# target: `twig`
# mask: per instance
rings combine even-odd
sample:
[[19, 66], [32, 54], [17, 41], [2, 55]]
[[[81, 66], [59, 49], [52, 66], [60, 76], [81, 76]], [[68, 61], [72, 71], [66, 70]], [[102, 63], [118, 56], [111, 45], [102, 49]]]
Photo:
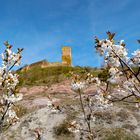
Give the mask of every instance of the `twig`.
[[125, 66], [129, 69], [138, 81], [140, 82], [140, 79], [139, 79], [137, 74], [133, 71], [131, 67], [127, 65], [125, 61], [121, 59], [122, 58], [118, 55], [116, 53], [112, 47], [113, 54], [114, 53], [120, 60], [121, 61], [122, 61]]
[[0, 134], [2, 131], [2, 127], [5, 116], [9, 108], [11, 103], [8, 103], [6, 109], [1, 118], [0, 123]]
[[83, 100], [82, 102], [81, 90], [79, 88], [78, 92], [79, 94], [81, 107], [84, 115], [84, 118], [87, 124], [89, 132], [90, 132], [90, 135], [89, 136], [91, 140], [93, 140], [93, 135], [91, 130], [90, 121], [87, 120], [86, 113], [84, 107]]

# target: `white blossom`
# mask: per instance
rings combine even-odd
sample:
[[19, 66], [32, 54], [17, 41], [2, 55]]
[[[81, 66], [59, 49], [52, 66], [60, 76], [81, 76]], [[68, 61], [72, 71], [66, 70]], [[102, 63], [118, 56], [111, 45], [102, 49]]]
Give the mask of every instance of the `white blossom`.
[[2, 66], [0, 68], [0, 85], [3, 90], [3, 94], [2, 92], [0, 101], [1, 105], [0, 111], [1, 110], [0, 114], [1, 116], [5, 113], [4, 118], [3, 124], [5, 120], [6, 117], [7, 122], [11, 124], [15, 123], [15, 121], [19, 118], [16, 116], [16, 112], [13, 109], [12, 107], [14, 102], [20, 101], [23, 97], [23, 95], [17, 93], [17, 84], [19, 83], [18, 79], [18, 75], [15, 73], [10, 71], [18, 62], [19, 64], [19, 62], [21, 58], [20, 54], [22, 50], [23, 49], [18, 49], [17, 53], [12, 52], [11, 48], [13, 47], [7, 43], [9, 42], [6, 42], [5, 44], [6, 48], [4, 52], [4, 53], [1, 54], [2, 58]]
[[6, 49], [7, 52], [9, 56], [13, 53], [12, 52], [11, 49]]
[[84, 89], [86, 86], [85, 82], [73, 82], [71, 85], [72, 90], [76, 91], [79, 90]]
[[109, 70], [110, 75], [116, 75], [119, 71], [117, 68], [113, 67], [112, 66]]
[[90, 80], [93, 82], [94, 82], [94, 80], [98, 87], [99, 85], [100, 87], [101, 82], [99, 78], [98, 77], [94, 77]]
[[106, 109], [112, 106], [111, 102], [110, 104], [109, 101], [109, 100], [104, 98], [103, 94], [101, 93], [96, 95], [95, 94], [96, 101], [95, 105], [97, 108], [103, 110], [101, 109]]
[[134, 64], [137, 64], [135, 65], [140, 67], [140, 50], [139, 49], [137, 50], [132, 53], [133, 57], [132, 59]]
[[13, 118], [17, 117], [15, 111], [14, 111], [10, 109], [10, 110], [7, 111], [7, 115], [11, 118], [13, 119]]
[[131, 54], [135, 57], [136, 57], [140, 58], [140, 49], [138, 49]]
[[139, 108], [140, 107], [140, 103], [136, 103], [135, 106], [137, 108]]

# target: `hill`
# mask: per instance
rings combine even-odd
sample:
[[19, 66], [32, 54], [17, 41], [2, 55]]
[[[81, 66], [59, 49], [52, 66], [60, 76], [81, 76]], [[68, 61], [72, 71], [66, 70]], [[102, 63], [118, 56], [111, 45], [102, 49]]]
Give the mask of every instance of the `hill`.
[[23, 67], [16, 71], [19, 75], [19, 79], [20, 83], [19, 84], [20, 86], [31, 85], [48, 85], [48, 86], [52, 84], [61, 82], [61, 81], [69, 79], [71, 77], [70, 72], [73, 72], [77, 74], [82, 74], [86, 72], [89, 72], [94, 75], [92, 76], [97, 76], [98, 74], [102, 72], [102, 70], [96, 68], [86, 67], [74, 66], [76, 67], [70, 66], [57, 66], [59, 65], [54, 66], [42, 67], [42, 63], [44, 63], [44, 60], [32, 64], [27, 67], [31, 67], [28, 69], [25, 68], [28, 66]]
[[[103, 80], [106, 80], [108, 74], [107, 70], [88, 67], [84, 67], [74, 66], [76, 67], [68, 66], [56, 66], [42, 67], [42, 62], [40, 61], [30, 65], [30, 69], [26, 69], [26, 66], [16, 71], [19, 75], [20, 87], [19, 92], [23, 94], [23, 100], [15, 104], [14, 109], [20, 119], [20, 122], [8, 128], [3, 128], [5, 129], [4, 133], [0, 136], [2, 140], [3, 139], [8, 140], [12, 140], [27, 139], [32, 140], [37, 138], [36, 134], [36, 130], [40, 130], [40, 135], [45, 139], [54, 140], [79, 140], [81, 135], [71, 130], [74, 122], [83, 126], [83, 130], [86, 130], [86, 126], [83, 120], [83, 115], [81, 111], [80, 101], [78, 94], [71, 90], [71, 76], [70, 72], [80, 74], [84, 74], [85, 72], [89, 72]], [[96, 140], [140, 140], [140, 114], [139, 109], [132, 104], [125, 102], [117, 102], [113, 104], [113, 106], [105, 110], [101, 110], [97, 108], [96, 104], [93, 104], [93, 111], [95, 119], [91, 124], [95, 133], [94, 138]], [[83, 90], [82, 98], [86, 100], [87, 95], [94, 99], [96, 98], [95, 94], [97, 89], [97, 87], [93, 84], [87, 88]], [[113, 87], [112, 91], [114, 95], [121, 96], [128, 93], [121, 88], [114, 86]], [[87, 102], [84, 102], [85, 106], [87, 104]]]

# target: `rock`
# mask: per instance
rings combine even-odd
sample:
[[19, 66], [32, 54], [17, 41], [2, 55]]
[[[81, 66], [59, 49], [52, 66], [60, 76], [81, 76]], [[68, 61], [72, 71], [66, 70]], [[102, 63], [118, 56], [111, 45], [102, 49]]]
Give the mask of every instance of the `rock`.
[[21, 93], [32, 94], [43, 93], [49, 88], [46, 86], [34, 86], [30, 87], [23, 87], [18, 91]]
[[57, 125], [62, 122], [65, 118], [65, 116], [64, 114], [56, 113], [55, 114], [51, 112], [51, 110], [47, 107], [40, 109], [35, 112], [29, 114], [21, 119], [21, 121], [17, 124], [8, 129], [8, 131], [7, 131], [2, 134], [1, 135], [1, 139], [6, 140], [35, 140], [36, 138], [35, 130], [37, 129], [41, 129], [42, 130], [42, 134], [44, 138], [43, 140], [55, 140], [55, 138], [53, 136], [53, 127]]

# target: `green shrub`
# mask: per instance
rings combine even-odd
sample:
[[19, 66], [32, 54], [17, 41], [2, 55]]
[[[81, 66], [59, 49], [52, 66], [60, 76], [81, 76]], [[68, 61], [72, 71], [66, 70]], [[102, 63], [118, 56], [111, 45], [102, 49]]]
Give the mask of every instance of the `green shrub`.
[[100, 80], [105, 82], [105, 80], [106, 82], [109, 77], [109, 74], [108, 69], [103, 69], [98, 75], [98, 76]]

